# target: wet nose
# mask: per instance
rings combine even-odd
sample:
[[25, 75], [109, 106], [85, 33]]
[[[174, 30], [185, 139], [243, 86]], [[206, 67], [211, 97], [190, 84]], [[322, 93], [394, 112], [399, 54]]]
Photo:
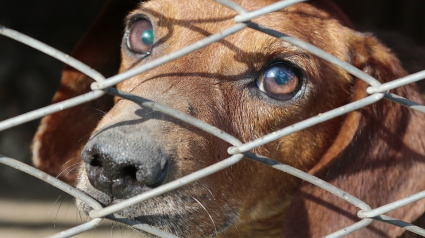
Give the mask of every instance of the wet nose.
[[92, 186], [101, 191], [111, 196], [122, 199], [131, 197], [138, 194], [160, 185], [165, 181], [168, 170], [167, 156], [160, 147], [158, 143], [153, 142], [152, 138], [140, 134], [136, 135], [123, 132], [117, 128], [104, 131], [98, 134], [89, 140], [82, 152], [82, 158], [85, 163], [86, 171], [89, 180]]

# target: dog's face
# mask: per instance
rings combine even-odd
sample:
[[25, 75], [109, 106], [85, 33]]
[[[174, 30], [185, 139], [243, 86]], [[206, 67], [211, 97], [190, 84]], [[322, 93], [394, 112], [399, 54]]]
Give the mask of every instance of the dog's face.
[[[238, 138], [244, 143], [311, 117], [365, 97], [367, 85], [343, 70], [302, 49], [263, 33], [247, 28], [216, 43], [120, 83], [116, 88], [174, 108], [210, 124]], [[111, 110], [109, 98], [102, 98], [82, 105], [47, 116], [42, 121], [33, 143], [34, 162], [36, 166], [54, 175], [64, 175], [68, 181], [73, 181], [74, 165], [69, 166], [69, 172], [62, 167], [71, 157], [79, 164], [80, 154], [84, 162], [79, 171], [77, 187], [107, 206], [152, 189], [230, 157], [226, 150], [231, 145], [201, 130], [176, 119], [127, 100], [116, 98]], [[317, 187], [309, 187], [290, 175], [251, 161], [243, 160], [233, 166], [176, 190], [122, 210], [119, 214], [151, 225], [182, 237], [204, 237], [217, 235], [225, 237], [280, 237], [283, 233], [290, 237], [322, 236], [353, 223], [357, 208], [351, 207], [341, 199], [333, 199]], [[251, 151], [318, 176], [367, 202], [373, 208], [425, 189], [422, 183], [404, 179], [407, 175], [420, 178], [425, 170], [423, 160], [423, 135], [419, 133], [424, 126], [425, 119], [388, 103], [379, 103], [286, 136]], [[210, 0], [188, 1], [153, 0], [142, 3], [127, 16], [125, 33], [121, 43], [120, 73], [157, 59], [234, 25], [235, 12]], [[405, 74], [397, 59], [373, 37], [355, 32], [345, 26], [350, 24], [344, 15], [326, 0], [314, 0], [256, 18], [253, 21], [316, 46], [384, 82], [399, 78]], [[99, 20], [73, 54], [106, 75], [112, 71], [119, 53], [112, 50], [118, 45], [122, 16], [135, 1], [110, 0]], [[89, 91], [91, 80], [70, 68], [65, 68], [61, 86], [54, 98], [54, 103]], [[407, 207], [393, 216], [411, 222], [424, 211]], [[362, 230], [358, 237], [370, 237], [380, 233], [398, 234], [393, 230], [376, 226], [369, 230]], [[269, 5], [275, 1], [244, 1], [236, 2], [249, 11]], [[411, 86], [393, 92], [419, 102], [419, 96]], [[88, 109], [109, 110], [94, 130], [97, 121]], [[82, 201], [77, 201], [80, 211], [87, 213], [92, 209]], [[400, 159], [406, 166], [391, 166]], [[86, 135], [91, 133], [91, 137], [86, 144]]]
[[[350, 99], [349, 93], [353, 78], [342, 70], [314, 56], [308, 52], [265, 34], [248, 28], [186, 56], [134, 77], [119, 84], [118, 89], [167, 105], [200, 119], [225, 131], [246, 142], [347, 103]], [[198, 129], [155, 111], [141, 107], [133, 102], [117, 98], [114, 107], [105, 115], [82, 152], [82, 157], [86, 164], [82, 168], [78, 187], [107, 206], [201, 169], [228, 157], [227, 149], [230, 145]], [[281, 220], [299, 181], [290, 176], [253, 162], [244, 161], [234, 166], [177, 190], [123, 210], [120, 214], [146, 223], [183, 237], [207, 236], [227, 229], [242, 230], [256, 221], [264, 222], [271, 218]], [[178, 2], [169, 0], [147, 1], [128, 15], [126, 26], [126, 33], [122, 42], [122, 55], [121, 72], [141, 65], [168, 54], [232, 26], [235, 13], [221, 5], [210, 1], [200, 1]], [[299, 4], [259, 18], [254, 21], [315, 45], [349, 62], [349, 50], [347, 44], [351, 39], [353, 33], [325, 12], [309, 4]], [[338, 132], [342, 119], [338, 118], [303, 131], [292, 134], [277, 141], [256, 149], [255, 152], [298, 168], [306, 172], [320, 159]], [[238, 3], [249, 10], [254, 10], [272, 3], [268, 1], [244, 1]], [[278, 227], [271, 226], [268, 231], [276, 234]], [[86, 212], [90, 209], [81, 204]]]

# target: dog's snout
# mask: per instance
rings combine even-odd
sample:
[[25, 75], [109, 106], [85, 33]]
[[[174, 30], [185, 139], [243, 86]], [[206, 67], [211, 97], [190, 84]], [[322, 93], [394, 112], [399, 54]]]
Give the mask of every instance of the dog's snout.
[[119, 198], [127, 198], [163, 184], [168, 171], [168, 166], [167, 157], [157, 145], [148, 139], [139, 138], [138, 143], [130, 142], [132, 135], [125, 135], [116, 131], [107, 131], [99, 134], [89, 141], [82, 152], [82, 158], [86, 165], [86, 170], [87, 176], [92, 186], [109, 195]]

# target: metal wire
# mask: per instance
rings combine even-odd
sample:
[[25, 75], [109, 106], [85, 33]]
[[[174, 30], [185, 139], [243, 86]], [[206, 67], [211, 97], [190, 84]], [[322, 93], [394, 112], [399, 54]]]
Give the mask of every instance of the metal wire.
[[227, 133], [211, 125], [193, 117], [189, 115], [169, 107], [135, 95], [129, 93], [123, 92], [114, 88], [108, 88], [104, 91], [114, 96], [118, 96], [132, 101], [141, 105], [141, 106], [148, 107], [155, 110], [167, 115], [172, 116], [182, 121], [197, 127], [235, 146], [243, 145], [241, 141]]
[[17, 116], [0, 122], [0, 131], [8, 129], [12, 127], [17, 126], [30, 121], [35, 120], [50, 114], [67, 109], [98, 98], [106, 94], [102, 91], [93, 91], [67, 100], [44, 107], [40, 109]]
[[190, 53], [196, 50], [200, 49], [209, 45], [241, 30], [247, 26], [243, 23], [239, 23], [219, 33], [210, 36], [193, 44], [155, 60], [151, 62], [127, 71], [112, 77], [105, 81], [101, 82], [96, 82], [91, 85], [92, 90], [106, 89], [105, 88], [113, 86], [118, 83], [137, 75], [147, 71], [155, 68], [163, 64], [181, 57]]
[[146, 224], [143, 224], [137, 221], [132, 220], [125, 217], [123, 217], [117, 214], [112, 214], [105, 217], [111, 220], [118, 222], [123, 223], [130, 226], [135, 229], [139, 230], [144, 231], [153, 235], [155, 235], [159, 237], [168, 238], [178, 238], [178, 237]]
[[383, 222], [396, 226], [400, 227], [414, 233], [419, 235], [425, 237], [425, 229], [421, 228], [406, 222], [387, 216], [383, 215], [378, 215], [380, 216], [373, 217], [373, 219], [379, 221]]
[[378, 93], [355, 102], [347, 104], [343, 106], [324, 113], [292, 125], [284, 128], [275, 132], [262, 137], [237, 147], [230, 147], [227, 152], [230, 154], [242, 153], [253, 149], [259, 146], [269, 143], [289, 134], [305, 129], [312, 126], [339, 116], [358, 109], [376, 102], [383, 98], [384, 95], [382, 93]]
[[367, 204], [357, 198], [346, 192], [318, 178], [302, 171], [298, 169], [292, 167], [266, 157], [248, 152], [244, 153], [245, 157], [249, 159], [269, 166], [276, 169], [292, 175], [310, 183], [319, 187], [343, 199], [361, 209], [367, 211], [371, 209]]
[[[364, 72], [328, 53], [310, 44], [277, 31], [250, 21], [255, 18], [279, 10], [296, 3], [304, 2], [306, 0], [285, 0], [250, 12], [230, 0], [214, 0], [238, 13], [234, 19], [235, 25], [223, 31], [205, 38], [198, 42], [136, 68], [110, 78], [106, 80], [101, 74], [81, 62], [34, 39], [0, 25], [0, 34], [11, 38], [28, 45], [53, 57], [71, 66], [97, 81], [91, 85], [93, 91], [65, 101], [58, 103], [0, 122], [0, 131], [16, 126], [21, 124], [98, 98], [106, 93], [126, 99], [173, 117], [207, 132], [231, 144], [228, 151], [232, 156], [222, 161], [171, 182], [108, 207], [103, 208], [97, 201], [80, 191], [40, 171], [13, 159], [0, 155], [0, 163], [27, 173], [52, 185], [81, 200], [93, 208], [89, 215], [93, 220], [57, 234], [50, 237], [70, 237], [94, 228], [101, 223], [104, 217], [160, 237], [176, 237], [146, 224], [113, 214], [128, 207], [176, 189], [234, 165], [244, 158], [258, 162], [299, 178], [323, 189], [341, 198], [359, 208], [358, 215], [362, 220], [348, 227], [342, 229], [325, 237], [342, 237], [365, 227], [375, 220], [400, 227], [425, 237], [425, 230], [421, 228], [397, 219], [382, 214], [412, 203], [425, 197], [425, 191], [374, 209], [364, 202], [342, 190], [318, 178], [290, 166], [250, 152], [253, 149], [298, 131], [377, 102], [383, 98], [421, 112], [425, 113], [425, 106], [388, 92], [392, 89], [421, 80], [425, 78], [425, 71], [420, 72], [383, 84]], [[247, 27], [260, 31], [290, 43], [308, 52], [341, 68], [370, 85], [367, 91], [370, 96], [297, 123], [260, 138], [244, 144], [233, 136], [217, 128], [177, 110], [129, 93], [123, 92], [111, 87], [118, 83], [190, 53], [222, 39]]]
[[367, 226], [372, 223], [373, 220], [371, 219], [365, 219], [363, 220], [358, 222], [350, 226], [338, 231], [331, 234], [323, 237], [324, 238], [336, 238], [343, 237], [349, 235], [349, 234], [366, 227]]
[[277, 11], [292, 5], [303, 2], [304, 2], [308, 0], [287, 0], [285, 1], [280, 1], [278, 2], [254, 11], [243, 13], [242, 13], [234, 18], [235, 22], [246, 22], [260, 16], [262, 16], [269, 13]]
[[96, 209], [101, 209], [102, 207], [98, 202], [86, 194], [67, 184], [41, 171], [23, 163], [19, 161], [0, 155], [0, 163], [7, 165], [15, 169], [19, 170], [37, 178], [44, 181], [69, 194], [83, 201], [93, 208]]
[[240, 14], [243, 14], [248, 12], [244, 9], [244, 8], [237, 4], [231, 1], [225, 0], [214, 0], [214, 1], [219, 3], [231, 9]]
[[414, 110], [418, 111], [422, 113], [425, 113], [425, 106], [409, 100], [400, 96], [386, 92], [384, 97], [385, 99], [399, 104]]
[[348, 63], [343, 61], [336, 57], [326, 52], [319, 48], [301, 40], [290, 36], [270, 28], [258, 24], [253, 22], [249, 22], [248, 25], [251, 28], [260, 31], [278, 38], [284, 41], [288, 42], [305, 50], [314, 55], [331, 63], [343, 69], [349, 73], [355, 76], [369, 84], [373, 86], [378, 86], [382, 84], [379, 81], [355, 67]]
[[421, 192], [410, 196], [391, 203], [375, 209], [368, 211], [359, 211], [358, 213], [358, 217], [360, 218], [364, 218], [368, 217], [369, 218], [384, 214], [395, 209], [402, 207], [419, 200], [425, 198], [425, 190]]
[[97, 227], [103, 220], [103, 218], [97, 218], [90, 221], [72, 228], [59, 233], [52, 236], [47, 237], [49, 238], [66, 238], [74, 236], [93, 229]]
[[68, 55], [49, 46], [35, 39], [23, 34], [11, 29], [9, 29], [1, 25], [0, 26], [0, 34], [8, 37], [38, 50], [67, 64], [84, 73], [88, 76], [92, 78], [97, 81], [101, 81], [105, 80], [104, 76], [95, 70], [91, 68], [85, 64]]
[[372, 86], [367, 89], [367, 92], [370, 94], [381, 92], [384, 92], [412, 83], [425, 79], [425, 70], [424, 70], [396, 80], [383, 84], [379, 86]]

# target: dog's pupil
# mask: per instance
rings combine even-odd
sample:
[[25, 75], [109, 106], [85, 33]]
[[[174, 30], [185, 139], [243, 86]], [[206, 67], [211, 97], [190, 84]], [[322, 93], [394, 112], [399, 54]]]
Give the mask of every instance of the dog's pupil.
[[153, 44], [154, 38], [154, 34], [153, 30], [149, 29], [151, 30], [148, 30], [144, 31], [141, 38], [142, 42], [146, 45], [149, 45]]
[[274, 78], [275, 82], [279, 85], [284, 85], [288, 83], [289, 78], [287, 70], [283, 69], [279, 67], [274, 67], [276, 68], [272, 68], [268, 73], [267, 77], [272, 78]]

